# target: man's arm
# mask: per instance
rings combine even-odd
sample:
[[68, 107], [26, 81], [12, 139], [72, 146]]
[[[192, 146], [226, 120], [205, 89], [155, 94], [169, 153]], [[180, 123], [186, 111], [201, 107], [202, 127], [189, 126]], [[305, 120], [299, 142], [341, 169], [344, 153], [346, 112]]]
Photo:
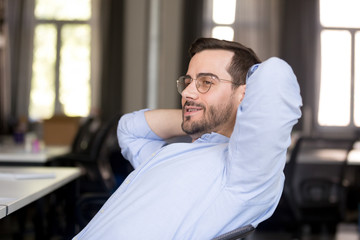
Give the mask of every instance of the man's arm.
[[144, 109], [136, 112], [126, 114], [120, 119], [117, 131], [119, 144], [121, 148], [123, 156], [131, 162], [134, 168], [140, 165], [144, 161], [153, 153], [166, 144], [165, 139], [177, 136], [185, 135], [181, 128], [181, 123], [182, 119], [181, 114], [181, 110], [170, 109], [166, 110], [148, 110]]
[[228, 175], [228, 187], [235, 188], [242, 192], [247, 202], [251, 199], [256, 202], [260, 201], [264, 203], [275, 201], [281, 193], [284, 178], [282, 173], [286, 159], [286, 151], [290, 143], [290, 136], [292, 128], [297, 122], [301, 115], [300, 106], [302, 105], [299, 87], [294, 74], [290, 66], [283, 61], [277, 58], [271, 58], [260, 65], [259, 67], [247, 81], [247, 87], [245, 97], [238, 110], [236, 124], [229, 144]]
[[183, 131], [181, 127], [182, 119], [182, 109], [156, 109], [158, 110], [153, 110], [145, 112], [145, 118], [151, 129], [155, 134], [164, 139], [168, 139], [174, 137], [187, 135]]

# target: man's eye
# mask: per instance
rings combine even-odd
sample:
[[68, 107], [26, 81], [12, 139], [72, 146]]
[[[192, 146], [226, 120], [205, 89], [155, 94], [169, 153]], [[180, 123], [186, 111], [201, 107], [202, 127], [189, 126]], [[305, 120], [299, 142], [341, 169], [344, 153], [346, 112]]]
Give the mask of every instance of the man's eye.
[[192, 80], [191, 78], [186, 78], [184, 81], [184, 83], [186, 86], [190, 84]]
[[204, 85], [212, 85], [213, 83], [212, 79], [210, 78], [203, 78], [202, 80], [201, 78], [201, 83]]

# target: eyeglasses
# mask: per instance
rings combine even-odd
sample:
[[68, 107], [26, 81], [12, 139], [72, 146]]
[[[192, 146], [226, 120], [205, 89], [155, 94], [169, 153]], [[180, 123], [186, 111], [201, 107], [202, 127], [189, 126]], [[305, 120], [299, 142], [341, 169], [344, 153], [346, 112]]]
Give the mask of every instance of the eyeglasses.
[[195, 84], [198, 91], [198, 92], [203, 93], [207, 93], [210, 89], [212, 85], [222, 81], [234, 84], [235, 85], [241, 85], [236, 83], [235, 84], [232, 80], [220, 79], [213, 75], [202, 75], [195, 79], [193, 79], [188, 76], [181, 76], [177, 81], [177, 89], [180, 94], [182, 94], [182, 93], [187, 86], [194, 80], [195, 80]]

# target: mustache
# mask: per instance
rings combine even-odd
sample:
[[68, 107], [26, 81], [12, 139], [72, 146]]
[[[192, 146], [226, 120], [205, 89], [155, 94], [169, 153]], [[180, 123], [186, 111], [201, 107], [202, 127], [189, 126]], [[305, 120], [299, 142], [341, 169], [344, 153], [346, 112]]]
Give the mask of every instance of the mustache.
[[183, 108], [187, 106], [191, 106], [200, 107], [205, 109], [205, 106], [199, 103], [196, 103], [192, 101], [186, 101], [183, 106]]

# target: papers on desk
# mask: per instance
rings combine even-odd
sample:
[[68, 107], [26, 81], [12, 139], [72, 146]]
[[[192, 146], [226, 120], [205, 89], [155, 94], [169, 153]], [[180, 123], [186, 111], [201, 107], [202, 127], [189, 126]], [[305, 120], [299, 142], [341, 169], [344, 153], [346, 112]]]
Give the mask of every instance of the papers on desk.
[[56, 177], [56, 174], [54, 173], [14, 173], [4, 172], [0, 172], [0, 179], [13, 180], [20, 180], [39, 179], [51, 179]]

